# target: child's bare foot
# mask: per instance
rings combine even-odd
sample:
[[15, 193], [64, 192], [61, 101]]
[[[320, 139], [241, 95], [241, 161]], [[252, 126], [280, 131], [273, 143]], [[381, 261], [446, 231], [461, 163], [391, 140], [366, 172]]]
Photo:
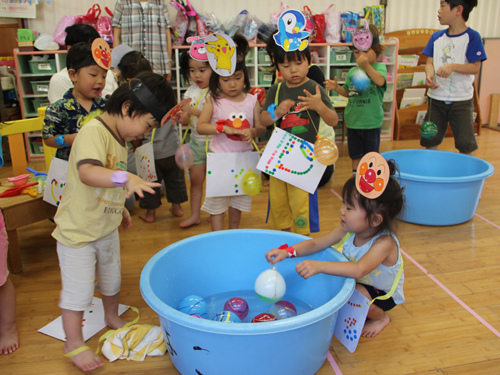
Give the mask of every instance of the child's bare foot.
[[174, 216], [178, 217], [182, 217], [184, 214], [180, 204], [175, 204], [173, 203], [171, 208], [170, 211]]
[[15, 324], [10, 327], [2, 327], [0, 339], [0, 354], [10, 354], [14, 352], [19, 346], [18, 332], [16, 324]]
[[187, 228], [191, 226], [200, 224], [201, 222], [201, 220], [199, 216], [198, 217], [194, 216], [192, 216], [187, 219], [181, 222], [179, 225], [181, 228]]
[[[89, 348], [89, 349], [82, 351], [82, 352], [71, 357], [70, 358], [75, 365], [79, 368], [84, 371], [90, 371], [103, 366], [103, 364], [99, 357]], [[81, 343], [74, 343], [76, 344], [66, 343], [63, 351], [67, 354], [85, 345], [82, 341]]]
[[385, 315], [382, 319], [378, 320], [375, 320], [367, 319], [363, 328], [361, 336], [366, 337], [374, 337], [376, 336], [389, 324], [390, 320], [389, 316], [387, 314], [383, 314]]
[[122, 319], [117, 315], [117, 316], [109, 318], [107, 317], [105, 317], [105, 323], [112, 329], [118, 329], [123, 327], [123, 326], [128, 322]]
[[139, 219], [140, 218], [146, 222], [149, 223], [153, 223], [155, 220], [155, 210], [153, 210], [147, 209], [146, 212], [143, 213], [139, 215]]

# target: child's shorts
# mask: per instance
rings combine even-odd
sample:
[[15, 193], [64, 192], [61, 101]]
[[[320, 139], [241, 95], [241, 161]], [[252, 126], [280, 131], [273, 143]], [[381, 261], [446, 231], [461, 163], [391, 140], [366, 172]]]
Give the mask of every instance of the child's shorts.
[[288, 229], [293, 227], [296, 233], [303, 234], [315, 233], [320, 231], [319, 222], [318, 199], [317, 190], [312, 194], [276, 178], [271, 176], [269, 187], [269, 198], [268, 214], [266, 222], [278, 230]]
[[202, 142], [191, 139], [190, 143], [190, 147], [193, 153], [194, 157], [194, 161], [193, 163], [194, 165], [206, 163], [207, 158], [206, 143], [205, 141]]
[[90, 306], [94, 293], [94, 284], [96, 279], [95, 289], [105, 296], [114, 296], [120, 291], [121, 277], [120, 242], [118, 232], [118, 228], [108, 235], [100, 239], [90, 243], [80, 248], [73, 248], [66, 246], [58, 241], [57, 244], [57, 250], [61, 272], [62, 289], [60, 297], [59, 308], [75, 311], [84, 311]]
[[[472, 99], [464, 101], [455, 101], [447, 104], [443, 101], [429, 98], [432, 111], [430, 121], [434, 122], [438, 127], [438, 131], [436, 135], [429, 139], [421, 137], [420, 144], [424, 147], [435, 147], [442, 143], [446, 133], [449, 124], [455, 139], [455, 147], [462, 153], [470, 153], [476, 150], [478, 147], [474, 132], [473, 119], [474, 104]], [[425, 119], [427, 122], [429, 113], [427, 112]]]
[[[392, 297], [389, 298], [385, 300], [381, 300], [377, 299], [372, 303], [379, 307], [384, 311], [388, 311], [394, 308], [396, 305]], [[366, 288], [372, 299], [388, 294], [385, 291], [379, 290], [375, 288], [372, 286], [361, 284], [362, 285]]]
[[243, 212], [250, 212], [251, 210], [252, 197], [247, 195], [241, 195], [237, 196], [215, 197], [206, 197], [201, 210], [205, 211], [212, 215], [218, 215], [224, 213], [228, 208], [228, 206], [236, 209]]
[[361, 159], [366, 153], [371, 152], [379, 152], [380, 145], [381, 127], [373, 129], [353, 129], [347, 128], [348, 146], [349, 155], [352, 160]]
[[[155, 159], [155, 164], [157, 176], [157, 180], [160, 184], [163, 180], [166, 188], [166, 198], [169, 203], [180, 204], [186, 202], [188, 199], [184, 175], [184, 170], [181, 170], [177, 165], [175, 161], [175, 156], [171, 156], [163, 159]], [[140, 199], [140, 208], [147, 209], [158, 209], [161, 205], [161, 200], [160, 187], [154, 188], [155, 194], [144, 192], [144, 197]]]
[[0, 286], [4, 285], [7, 280], [8, 274], [9, 274], [7, 266], [7, 262], [8, 240], [7, 233], [4, 225], [0, 230]]

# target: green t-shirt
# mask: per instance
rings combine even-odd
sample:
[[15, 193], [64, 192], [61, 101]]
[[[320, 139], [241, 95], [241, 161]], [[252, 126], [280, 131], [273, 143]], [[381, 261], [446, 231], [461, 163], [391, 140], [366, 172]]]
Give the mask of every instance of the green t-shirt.
[[387, 89], [387, 70], [385, 64], [381, 63], [376, 63], [371, 66], [383, 76], [386, 81], [383, 86], [377, 86], [370, 78], [370, 88], [366, 91], [362, 93], [357, 91], [351, 81], [351, 77], [358, 67], [355, 67], [350, 70], [347, 76], [343, 87], [348, 91], [349, 95], [348, 103], [346, 107], [344, 115], [347, 127], [353, 129], [374, 129], [382, 126], [383, 118], [383, 100], [384, 94]]

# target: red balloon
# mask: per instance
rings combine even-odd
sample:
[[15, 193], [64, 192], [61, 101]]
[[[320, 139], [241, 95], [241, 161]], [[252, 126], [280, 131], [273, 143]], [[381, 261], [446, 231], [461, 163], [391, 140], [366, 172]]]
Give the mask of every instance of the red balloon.
[[277, 319], [276, 317], [269, 313], [262, 313], [257, 315], [252, 319], [252, 321], [250, 322], [254, 323], [267, 322], [272, 321], [276, 321]]
[[266, 92], [264, 88], [260, 87], [255, 87], [251, 89], [250, 92], [252, 95], [256, 95], [259, 103], [261, 106], [263, 105], [266, 98]]

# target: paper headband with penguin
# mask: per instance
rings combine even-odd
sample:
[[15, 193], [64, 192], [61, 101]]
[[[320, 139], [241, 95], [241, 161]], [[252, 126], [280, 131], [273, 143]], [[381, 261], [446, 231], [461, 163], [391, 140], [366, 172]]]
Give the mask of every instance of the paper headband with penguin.
[[369, 23], [365, 18], [364, 23], [364, 27], [361, 29], [356, 29], [351, 32], [352, 38], [353, 47], [360, 51], [367, 51], [375, 44], [379, 43], [379, 37], [374, 38], [369, 28]]
[[388, 163], [382, 155], [376, 152], [369, 152], [359, 162], [356, 174], [356, 189], [360, 194], [369, 199], [376, 199], [382, 196], [382, 200], [392, 201], [397, 199], [403, 195], [406, 186], [399, 188], [396, 192], [391, 192], [390, 196], [384, 193], [389, 184], [389, 181], [391, 177], [391, 171]]
[[218, 75], [228, 77], [234, 74], [236, 70], [237, 61], [236, 46], [231, 37], [223, 33], [213, 33], [204, 38], [204, 45], [209, 64], [213, 71]]
[[111, 51], [108, 43], [104, 39], [100, 38], [96, 38], [92, 43], [91, 48], [91, 52], [92, 56], [88, 56], [79, 63], [74, 66], [68, 67], [69, 68], [76, 70], [87, 66], [96, 65], [108, 71], [111, 67], [112, 60], [111, 55]]
[[290, 9], [283, 12], [278, 19], [278, 32], [273, 35], [276, 44], [282, 48], [287, 52], [298, 50], [301, 51], [305, 49], [308, 45], [308, 38], [310, 34], [306, 29], [307, 18], [299, 11], [294, 9]]

